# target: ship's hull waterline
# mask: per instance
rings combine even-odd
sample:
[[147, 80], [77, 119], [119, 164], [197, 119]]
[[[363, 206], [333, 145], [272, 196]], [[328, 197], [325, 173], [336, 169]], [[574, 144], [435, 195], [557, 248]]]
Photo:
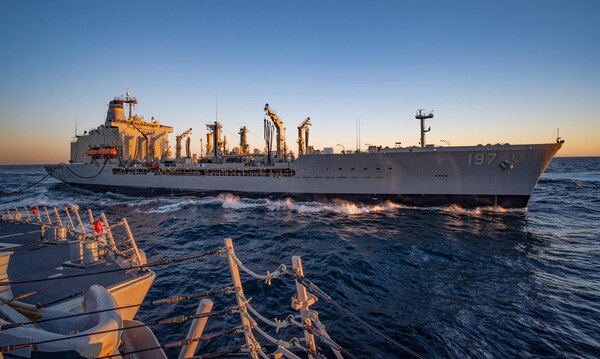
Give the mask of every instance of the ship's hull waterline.
[[318, 155], [305, 155], [292, 162], [279, 163], [273, 166], [247, 166], [240, 164], [220, 164], [188, 165], [176, 168], [151, 168], [119, 167], [114, 159], [106, 163], [102, 159], [92, 164], [76, 164], [46, 167], [52, 176], [70, 185], [95, 190], [147, 195], [184, 194], [207, 196], [222, 193], [231, 193], [246, 197], [279, 198], [290, 198], [302, 200], [330, 200], [336, 198], [368, 203], [387, 201], [414, 206], [438, 206], [456, 204], [466, 207], [497, 205], [507, 208], [525, 208], [539, 178], [562, 144], [558, 142], [549, 144], [511, 145], [386, 149], [373, 153]]

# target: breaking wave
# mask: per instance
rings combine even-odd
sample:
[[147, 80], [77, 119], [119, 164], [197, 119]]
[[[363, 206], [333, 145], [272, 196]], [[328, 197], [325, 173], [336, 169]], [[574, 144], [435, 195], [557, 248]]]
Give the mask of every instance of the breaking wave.
[[348, 200], [334, 199], [328, 202], [298, 201], [288, 198], [275, 200], [266, 198], [262, 199], [255, 199], [245, 198], [229, 193], [222, 193], [215, 197], [160, 197], [148, 199], [140, 199], [128, 202], [126, 206], [134, 208], [139, 212], [148, 213], [167, 213], [176, 212], [182, 209], [200, 206], [216, 206], [231, 210], [242, 211], [259, 209], [272, 212], [287, 211], [301, 214], [328, 213], [353, 216], [354, 215], [385, 213], [390, 213], [402, 210], [433, 211], [453, 215], [464, 215], [474, 217], [480, 217], [484, 215], [501, 215], [511, 213], [523, 213], [527, 209], [507, 209], [497, 206], [492, 206], [472, 208], [464, 208], [458, 205], [453, 205], [438, 207], [418, 207], [408, 206], [388, 201], [376, 204], [370, 204], [356, 203]]

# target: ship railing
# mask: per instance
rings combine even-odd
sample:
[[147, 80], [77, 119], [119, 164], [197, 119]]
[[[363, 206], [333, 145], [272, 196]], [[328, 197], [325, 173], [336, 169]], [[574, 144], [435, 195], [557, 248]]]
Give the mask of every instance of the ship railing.
[[[20, 211], [17, 207], [7, 208], [2, 216], [2, 220], [13, 223], [25, 223], [36, 224], [40, 226], [40, 239], [60, 242], [68, 240], [70, 236], [81, 243], [73, 245], [79, 245], [92, 252], [90, 257], [92, 262], [106, 257], [109, 253], [113, 253], [121, 265], [140, 265], [146, 263], [145, 255], [138, 247], [126, 218], [117, 221], [111, 224], [107, 219], [105, 214], [101, 213], [98, 219], [95, 219], [91, 209], [87, 209], [88, 223], [83, 221], [78, 206], [65, 206], [60, 210], [56, 207], [49, 208], [42, 205], [36, 205], [31, 207], [23, 206]], [[82, 249], [79, 254], [84, 254]], [[78, 261], [74, 257], [72, 261]]]
[[[225, 245], [228, 262], [245, 339], [245, 346], [252, 358], [276, 357], [299, 358], [294, 352], [299, 350], [307, 354], [308, 358], [318, 358], [323, 356], [318, 352], [315, 338], [319, 339], [328, 346], [337, 358], [342, 358], [341, 347], [331, 339], [318, 319], [319, 313], [309, 308], [317, 302], [317, 297], [307, 291], [306, 287], [301, 284], [299, 279], [304, 276], [301, 257], [296, 256], [292, 257], [292, 271], [288, 270], [286, 266], [282, 264], [275, 271], [264, 274], [257, 273], [246, 267], [236, 255], [231, 238], [225, 238]], [[284, 320], [271, 320], [257, 311], [250, 303], [251, 299], [246, 298], [240, 276], [240, 270], [254, 278], [263, 282], [267, 285], [271, 285], [274, 279], [290, 276], [294, 278], [296, 290], [296, 294], [292, 297], [292, 308], [300, 313], [286, 315]], [[281, 329], [293, 326], [299, 328], [303, 331], [303, 340], [296, 337], [286, 340], [277, 338], [264, 330], [258, 325], [258, 321], [275, 328], [277, 335]], [[278, 348], [269, 356], [254, 335], [259, 335]]]
[[[279, 348], [272, 355], [276, 357], [298, 358], [290, 349], [299, 349], [308, 355], [308, 358], [320, 358], [324, 356], [316, 350], [315, 339], [328, 346], [336, 358], [341, 359], [343, 354], [349, 357], [353, 357], [329, 336], [319, 318], [319, 313], [309, 308], [320, 299], [335, 306], [338, 311], [361, 324], [365, 329], [369, 330], [410, 356], [417, 358], [423, 358], [423, 356], [395, 340], [362, 319], [352, 311], [336, 301], [313, 282], [307, 279], [304, 275], [301, 258], [297, 256], [292, 257], [292, 270], [281, 264], [274, 272], [266, 272], [266, 274], [259, 274], [249, 269], [239, 260], [234, 251], [231, 239], [225, 239], [225, 245], [226, 249], [242, 323], [245, 333], [250, 333], [254, 331]], [[273, 279], [289, 276], [295, 281], [296, 293], [292, 299], [292, 308], [300, 312], [299, 315], [290, 314], [282, 321], [276, 319], [271, 321], [256, 311], [250, 304], [250, 300], [245, 298], [239, 277], [239, 270], [243, 271], [252, 277], [271, 285]], [[286, 341], [272, 337], [259, 327], [254, 317], [266, 324], [275, 327], [276, 332], [289, 326], [295, 326], [302, 329], [304, 333], [303, 341], [297, 338]], [[267, 357], [262, 349], [255, 342], [252, 336], [247, 336], [246, 345], [252, 357], [258, 357], [252, 353], [258, 353], [260, 357]]]
[[[122, 257], [129, 263], [139, 265], [144, 264], [146, 261], [145, 256], [142, 256], [134, 238], [126, 218], [123, 218], [119, 221], [111, 226], [108, 221], [104, 213], [100, 213], [100, 217], [106, 231], [106, 237], [108, 238], [109, 248], [116, 254]], [[115, 235], [118, 230], [124, 231], [124, 236], [117, 237], [121, 239], [118, 243], [115, 239]]]

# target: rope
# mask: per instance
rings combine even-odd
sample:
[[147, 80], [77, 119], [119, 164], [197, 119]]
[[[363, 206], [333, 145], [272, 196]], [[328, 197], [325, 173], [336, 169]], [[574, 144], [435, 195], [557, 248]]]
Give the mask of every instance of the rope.
[[54, 280], [68, 279], [87, 276], [103, 274], [136, 269], [141, 269], [158, 266], [163, 266], [190, 260], [204, 257], [220, 255], [224, 250], [222, 247], [213, 251], [186, 256], [170, 259], [166, 259], [144, 264], [140, 265], [123, 268], [119, 268], [110, 270], [76, 274], [65, 276], [45, 278], [17, 281], [6, 281], [0, 282], [0, 286], [5, 285], [12, 285], [47, 281]]
[[343, 352], [346, 356], [353, 357], [353, 355], [344, 350], [340, 345], [333, 341], [327, 332], [325, 327], [320, 321], [316, 312], [315, 312], [313, 317], [312, 325], [311, 329], [315, 329], [321, 334], [316, 337], [329, 346], [332, 350], [337, 359], [343, 359], [341, 353]]
[[52, 305], [65, 301], [78, 296], [84, 294], [84, 292], [76, 292], [78, 293], [74, 293], [62, 298], [46, 303], [40, 303], [36, 304], [36, 308], [40, 309]]
[[127, 355], [145, 352], [157, 350], [161, 350], [164, 348], [161, 346], [156, 346], [158, 347], [154, 347], [136, 350], [123, 353], [114, 354], [100, 357], [96, 357], [96, 359], [121, 358], [123, 358], [123, 356], [127, 357]]
[[186, 340], [155, 347], [148, 348], [132, 351], [115, 354], [110, 355], [96, 358], [97, 359], [106, 359], [116, 357], [120, 358], [123, 356], [127, 357], [127, 355], [144, 352], [156, 350], [168, 349], [172, 349], [184, 346], [196, 341], [209, 341], [230, 334], [236, 334], [234, 333], [242, 327], [235, 327], [230, 329], [215, 333], [205, 335], [200, 338], [186, 339]]
[[36, 182], [18, 190], [4, 194], [4, 196], [12, 195], [22, 193], [22, 192], [31, 188], [37, 185], [42, 182], [50, 176], [51, 176], [54, 171], [63, 164], [62, 163], [56, 166], [41, 179]]
[[230, 286], [201, 293], [197, 293], [185, 295], [180, 295], [164, 299], [160, 299], [152, 301], [150, 305], [172, 304], [179, 303], [183, 301], [188, 300], [203, 298], [210, 296], [219, 295], [228, 295], [234, 293], [235, 291], [234, 287]]
[[[272, 321], [263, 316], [254, 309], [250, 304], [248, 299], [245, 303], [247, 309], [255, 316], [263, 322], [267, 324], [276, 328], [276, 333], [279, 333], [280, 329], [288, 328], [290, 325], [298, 323], [293, 320], [297, 317], [291, 314], [286, 317], [282, 322], [276, 318]], [[299, 326], [302, 327], [301, 323]]]
[[325, 333], [319, 329], [317, 329], [314, 327], [307, 327], [306, 330], [308, 331], [318, 339], [322, 342], [329, 346], [334, 352], [342, 353], [346, 356], [352, 359], [357, 357], [354, 356], [335, 342]]
[[184, 323], [190, 320], [196, 319], [205, 318], [210, 316], [225, 315], [225, 314], [230, 315], [234, 314], [237, 310], [237, 306], [231, 306], [231, 307], [224, 309], [220, 311], [205, 313], [189, 315], [185, 315], [163, 320], [158, 321], [158, 325], [166, 325], [179, 324]]
[[[224, 357], [230, 354], [243, 353], [246, 346], [241, 346], [236, 348], [226, 351], [210, 353], [208, 354], [185, 358], [188, 359], [198, 358], [203, 359], [207, 359], [211, 358], [211, 359]], [[151, 351], [164, 349], [166, 347], [160, 346], [156, 347], [148, 348], [116, 354], [105, 356], [95, 358], [97, 359], [120, 358], [124, 356], [126, 357], [131, 354], [141, 353]]]
[[245, 348], [247, 347], [243, 346], [239, 346], [239, 347], [224, 351], [211, 353], [203, 355], [191, 357], [187, 359], [212, 359], [224, 357], [230, 354], [243, 353]]
[[[289, 341], [280, 340], [273, 337], [260, 328], [254, 319], [247, 313], [243, 313], [244, 317], [249, 321], [250, 327], [258, 332], [262, 336], [269, 341], [279, 347], [286, 348], [284, 349], [296, 348], [300, 349], [304, 351], [308, 351], [308, 349], [304, 347], [299, 344], [299, 339], [293, 338]], [[260, 349], [259, 353], [263, 353], [262, 349]], [[300, 359], [299, 357], [295, 357], [295, 359]]]
[[357, 321], [361, 324], [389, 342], [394, 345], [415, 357], [420, 359], [424, 359], [424, 357], [385, 334], [368, 323], [359, 317], [351, 311], [338, 303], [332, 298], [324, 292], [313, 283], [305, 278], [295, 275], [295, 279], [310, 291], [311, 293], [332, 304], [347, 315]]
[[83, 179], [91, 179], [95, 178], [101, 174], [105, 167], [109, 159], [107, 158], [99, 172], [94, 175], [90, 176], [82, 176], [77, 174], [70, 169], [66, 164], [62, 162], [56, 166], [41, 179], [25, 187], [15, 191], [4, 194], [1, 196], [8, 196], [18, 194], [23, 192], [41, 183], [53, 174], [58, 168], [63, 167], [74, 176]]
[[94, 175], [90, 176], [84, 176], [77, 174], [69, 168], [66, 164], [62, 163], [57, 166], [58, 167], [62, 165], [66, 170], [72, 174], [72, 175], [81, 179], [92, 179], [97, 177], [101, 174], [105, 167], [108, 161], [108, 158], [106, 158], [104, 163], [102, 167], [99, 172]]
[[20, 327], [27, 325], [34, 325], [52, 321], [54, 321], [66, 319], [83, 316], [101, 313], [111, 311], [136, 307], [139, 307], [143, 304], [134, 304], [125, 306], [110, 308], [100, 310], [90, 311], [82, 313], [79, 313], [57, 317], [42, 319], [34, 321], [26, 322], [21, 322], [2, 325], [0, 326], [0, 330], [5, 330]]
[[238, 333], [244, 330], [242, 326], [236, 326], [231, 328], [217, 332], [204, 335], [202, 337], [196, 338], [187, 339], [171, 343], [164, 345], [164, 349], [171, 349], [180, 347], [188, 345], [195, 342], [205, 342], [209, 341], [214, 340], [221, 337]]
[[[16, 300], [18, 300], [29, 297], [31, 295], [33, 295], [38, 294], [50, 289], [60, 286], [60, 283], [54, 283], [40, 288], [35, 291], [30, 293], [26, 293], [25, 295], [20, 295], [10, 300], [9, 300], [5, 303], [0, 303], [0, 305], [10, 304], [12, 302]], [[13, 290], [14, 291], [16, 287], [17, 288], [21, 288], [25, 286], [25, 284], [16, 284], [18, 285], [11, 286]]]
[[7, 300], [0, 302], [0, 306], [6, 305], [18, 300], [26, 298], [33, 295], [37, 294], [40, 291], [33, 291], [31, 292], [25, 293], [14, 297], [8, 300]]
[[[23, 322], [6, 324], [0, 326], [0, 330], [4, 330], [19, 327], [26, 325], [30, 325], [59, 320], [95, 314], [117, 310], [146, 306], [154, 306], [168, 304], [178, 303], [184, 300], [196, 299], [206, 297], [215, 294], [219, 294], [232, 289], [229, 287], [207, 292], [191, 294], [190, 295], [173, 297], [169, 298], [156, 300], [149, 302], [142, 302], [142, 303], [110, 308], [73, 314], [57, 317], [42, 319], [35, 321]], [[71, 295], [68, 297], [73, 297], [77, 295]]]
[[125, 327], [122, 328], [106, 330], [83, 334], [73, 335], [66, 337], [59, 338], [42, 341], [18, 344], [13, 344], [5, 346], [0, 347], [0, 352], [9, 352], [17, 350], [36, 346], [42, 344], [67, 340], [98, 334], [102, 334], [125, 330], [133, 329], [147, 326], [150, 324], [140, 324], [125, 328]]
[[[139, 306], [153, 306], [165, 304], [174, 304], [179, 303], [183, 301], [196, 299], [205, 298], [209, 296], [224, 295], [228, 295], [234, 292], [234, 287], [223, 287], [223, 288], [212, 290], [205, 292], [196, 293], [184, 295], [180, 295], [163, 299], [159, 299], [148, 302], [144, 302]], [[44, 308], [49, 306], [72, 298], [81, 295], [85, 292], [77, 292], [51, 302], [47, 303], [40, 303], [35, 306], [39, 309]], [[27, 296], [41, 292], [39, 291], [28, 294]], [[8, 302], [11, 302], [18, 299], [13, 299]], [[0, 307], [2, 305], [7, 303], [0, 303]]]
[[282, 264], [272, 273], [268, 271], [266, 275], [262, 275], [255, 272], [245, 267], [239, 258], [233, 253], [229, 252], [230, 257], [235, 261], [239, 268], [248, 274], [256, 279], [264, 281], [267, 285], [271, 284], [272, 279], [278, 278], [284, 275], [289, 274], [289, 272], [284, 264]]

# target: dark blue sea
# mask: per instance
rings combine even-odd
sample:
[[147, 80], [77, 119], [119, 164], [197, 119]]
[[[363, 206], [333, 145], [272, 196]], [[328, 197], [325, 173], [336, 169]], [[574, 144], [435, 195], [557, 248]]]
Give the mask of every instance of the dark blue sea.
[[[504, 358], [524, 357], [589, 358], [600, 357], [600, 158], [555, 158], [536, 187], [527, 209], [480, 208], [469, 210], [454, 206], [438, 208], [410, 208], [391, 203], [374, 206], [359, 205], [349, 202], [326, 203], [244, 199], [225, 194], [217, 197], [133, 197], [117, 194], [101, 194], [75, 189], [50, 179], [18, 195], [6, 196], [8, 192], [24, 187], [46, 175], [42, 166], [0, 166], [0, 208], [39, 204], [64, 207], [71, 204], [106, 212], [109, 219], [127, 218], [138, 242], [150, 260], [178, 257], [221, 247], [225, 237], [232, 237], [237, 254], [246, 265], [257, 272], [274, 271], [281, 262], [291, 267], [291, 255], [302, 256], [305, 275], [339, 303], [394, 340], [427, 358]], [[195, 260], [156, 268], [157, 278], [148, 299], [205, 291], [230, 284], [226, 258], [216, 257]], [[314, 306], [332, 338], [355, 358], [390, 358], [411, 356], [321, 299]], [[252, 298], [253, 306], [268, 318], [283, 318], [292, 311], [289, 301], [295, 290], [291, 279], [274, 280], [270, 287], [242, 273], [246, 295]], [[141, 309], [138, 319], [150, 323], [173, 316], [193, 313], [198, 302]], [[186, 325], [151, 325], [162, 344], [183, 339], [188, 330]], [[237, 334], [201, 345], [200, 353], [212, 353], [241, 345], [243, 337]], [[210, 318], [206, 333], [215, 332], [239, 324], [239, 315]], [[213, 297], [217, 311], [235, 303], [231, 296]], [[302, 337], [302, 332], [292, 329], [281, 331], [285, 338]]]

